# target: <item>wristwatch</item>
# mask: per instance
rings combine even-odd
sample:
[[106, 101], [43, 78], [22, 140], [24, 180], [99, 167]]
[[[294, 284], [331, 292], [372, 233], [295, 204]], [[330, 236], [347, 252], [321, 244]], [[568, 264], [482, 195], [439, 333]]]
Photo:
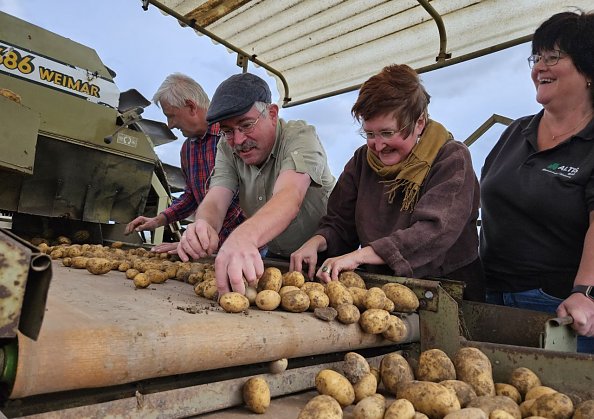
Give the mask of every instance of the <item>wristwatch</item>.
[[574, 293], [580, 293], [584, 295], [594, 301], [594, 286], [580, 285], [575, 285], [571, 291], [572, 295]]

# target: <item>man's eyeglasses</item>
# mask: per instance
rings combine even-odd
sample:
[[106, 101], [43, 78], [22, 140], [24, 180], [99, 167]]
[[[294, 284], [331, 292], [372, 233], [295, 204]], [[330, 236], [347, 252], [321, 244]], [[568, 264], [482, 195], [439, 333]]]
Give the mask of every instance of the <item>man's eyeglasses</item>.
[[553, 50], [552, 52], [544, 55], [538, 54], [533, 54], [527, 58], [528, 62], [530, 68], [533, 68], [535, 64], [536, 64], [542, 60], [546, 66], [553, 66], [557, 64], [560, 59], [565, 58], [565, 54], [559, 50]]
[[220, 128], [220, 134], [221, 139], [229, 140], [235, 136], [235, 130], [239, 131], [240, 133], [247, 134], [251, 133], [255, 128], [256, 125], [266, 110], [265, 108], [254, 121], [245, 121], [233, 128]]
[[358, 132], [362, 137], [367, 140], [373, 140], [378, 136], [385, 140], [390, 140], [396, 135], [401, 133], [409, 127], [410, 123], [398, 130], [383, 130], [378, 132], [370, 131], [366, 131], [362, 129]]

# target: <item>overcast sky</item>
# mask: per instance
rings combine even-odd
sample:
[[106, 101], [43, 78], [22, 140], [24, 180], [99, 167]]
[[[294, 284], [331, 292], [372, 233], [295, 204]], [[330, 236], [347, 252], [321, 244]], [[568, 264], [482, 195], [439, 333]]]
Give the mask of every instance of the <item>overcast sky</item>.
[[[173, 17], [164, 15], [152, 5], [147, 12], [141, 9], [141, 0], [0, 0], [0, 10], [25, 20], [94, 49], [105, 65], [117, 73], [115, 81], [121, 92], [133, 87], [150, 100], [164, 78], [172, 72], [182, 72], [196, 79], [211, 97], [219, 83], [231, 75], [242, 71], [235, 64], [236, 56], [203, 36], [199, 36], [189, 28], [182, 28]], [[530, 44], [525, 44], [466, 63], [420, 75], [431, 98], [429, 109], [431, 117], [445, 125], [461, 142], [494, 113], [514, 119], [537, 111], [541, 108], [534, 100], [535, 95], [526, 58], [530, 53]], [[328, 154], [332, 171], [337, 177], [354, 151], [364, 140], [356, 134], [358, 129], [350, 114], [350, 109], [356, 98], [356, 91], [335, 97], [281, 110], [281, 116], [286, 119], [303, 119], [315, 126]], [[489, 130], [485, 136], [471, 147], [475, 169], [478, 173], [488, 151], [498, 138], [504, 127], [500, 125]], [[161, 160], [179, 166], [179, 149], [183, 140], [179, 131], [174, 130], [179, 140], [157, 148]], [[144, 118], [164, 121], [161, 110], [154, 105], [149, 105], [143, 114]], [[267, 79], [273, 92], [273, 100], [278, 100], [279, 96], [273, 80], [261, 69], [254, 68], [250, 62], [249, 70]]]

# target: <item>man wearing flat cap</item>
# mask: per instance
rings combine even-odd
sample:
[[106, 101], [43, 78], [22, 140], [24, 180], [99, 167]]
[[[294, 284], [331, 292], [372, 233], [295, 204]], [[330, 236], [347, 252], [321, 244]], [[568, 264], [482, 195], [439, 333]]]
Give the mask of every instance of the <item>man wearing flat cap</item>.
[[[277, 105], [271, 103], [271, 91], [264, 80], [248, 72], [228, 77], [215, 91], [206, 117], [209, 124], [220, 123], [222, 141], [219, 141], [214, 172], [210, 182], [210, 188], [197, 210], [194, 223], [189, 225], [178, 247], [178, 253], [182, 260], [204, 257], [218, 251], [215, 261], [216, 278], [219, 295], [229, 291], [245, 292], [244, 278], [251, 284], [255, 284], [265, 269], [259, 249], [267, 245], [269, 254], [287, 257], [315, 233], [319, 221], [326, 211], [327, 200], [335, 182], [328, 165], [326, 153], [313, 127], [302, 121], [285, 121], [279, 118]], [[235, 229], [219, 249], [218, 233], [229, 205], [238, 193], [241, 208], [249, 218]]]

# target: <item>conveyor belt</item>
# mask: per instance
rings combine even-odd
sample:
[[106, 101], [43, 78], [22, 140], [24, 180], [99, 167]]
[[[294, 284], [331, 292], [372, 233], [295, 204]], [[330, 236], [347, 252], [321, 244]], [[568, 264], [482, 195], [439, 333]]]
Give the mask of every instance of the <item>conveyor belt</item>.
[[363, 333], [357, 324], [345, 325], [335, 321], [327, 323], [314, 317], [312, 313], [265, 312], [252, 308], [246, 313], [232, 314], [224, 312], [216, 303], [196, 296], [191, 285], [172, 280], [138, 291], [122, 272], [113, 271], [105, 275], [95, 276], [84, 270], [66, 268], [54, 261], [54, 273], [48, 299], [46, 316], [37, 342], [19, 334], [18, 364], [15, 383], [10, 398], [17, 398], [60, 391], [116, 385], [146, 379], [296, 357], [352, 350], [391, 344], [380, 337]]

